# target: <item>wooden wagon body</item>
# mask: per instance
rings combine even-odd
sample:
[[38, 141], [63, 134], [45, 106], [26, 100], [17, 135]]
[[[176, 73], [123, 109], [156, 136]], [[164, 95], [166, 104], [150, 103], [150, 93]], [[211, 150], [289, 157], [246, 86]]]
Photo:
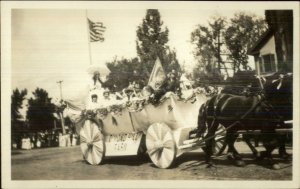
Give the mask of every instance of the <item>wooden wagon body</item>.
[[183, 153], [192, 149], [180, 147], [185, 145], [183, 142], [189, 139], [190, 132], [197, 127], [198, 114], [200, 106], [209, 98], [203, 93], [192, 93], [189, 98], [183, 99], [174, 94], [169, 92], [161, 99], [159, 105], [154, 105], [141, 99], [123, 104], [114, 105], [100, 109], [94, 118], [88, 118], [83, 116], [79, 116], [80, 110], [73, 109], [69, 107], [66, 108], [66, 114], [76, 123], [77, 131], [80, 136], [80, 143], [82, 152], [85, 160], [91, 164], [100, 164], [104, 157], [115, 156], [120, 156], [137, 155], [145, 145], [152, 162], [158, 167], [163, 168], [167, 168], [171, 165], [175, 158], [179, 156]]

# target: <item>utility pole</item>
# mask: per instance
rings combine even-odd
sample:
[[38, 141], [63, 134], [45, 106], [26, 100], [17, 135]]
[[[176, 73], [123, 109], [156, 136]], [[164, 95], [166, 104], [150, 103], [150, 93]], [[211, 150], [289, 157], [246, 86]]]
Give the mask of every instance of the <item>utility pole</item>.
[[[66, 133], [66, 132], [64, 124], [63, 109], [60, 113], [59, 111], [59, 115], [61, 119], [62, 130], [62, 134], [65, 135]], [[62, 102], [63, 99], [62, 94], [62, 82], [64, 81], [61, 80], [56, 82], [59, 84], [60, 92], [60, 101]]]
[[56, 82], [59, 84], [60, 90], [60, 99], [62, 102], [63, 97], [62, 96], [62, 82], [64, 81], [61, 80]]

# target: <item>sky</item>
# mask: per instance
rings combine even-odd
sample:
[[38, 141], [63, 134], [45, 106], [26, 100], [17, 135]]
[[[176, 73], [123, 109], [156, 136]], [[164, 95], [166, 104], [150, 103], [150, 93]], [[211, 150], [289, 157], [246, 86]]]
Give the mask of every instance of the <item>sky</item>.
[[[19, 88], [19, 89], [28, 88], [30, 98], [32, 91], [38, 87], [47, 90], [51, 98], [59, 98], [59, 87], [57, 81], [63, 80], [62, 87], [63, 98], [72, 98], [79, 95], [85, 88], [90, 77], [86, 72], [90, 65], [88, 34], [86, 16], [93, 21], [102, 21], [107, 28], [104, 34], [105, 42], [94, 42], [90, 44], [91, 50], [92, 65], [100, 65], [102, 71], [106, 72], [105, 62], [113, 61], [114, 57], [121, 58], [132, 58], [137, 56], [136, 51], [136, 31], [146, 13], [146, 9], [120, 9], [116, 10], [106, 9], [75, 10], [53, 9], [14, 9], [12, 12], [12, 89]], [[168, 27], [169, 31], [169, 40], [168, 45], [177, 52], [177, 57], [181, 65], [184, 64], [187, 69], [191, 69], [194, 65], [196, 61], [193, 56], [192, 51], [192, 46], [190, 42], [190, 34], [195, 29], [198, 24], [206, 24], [211, 17], [215, 15], [219, 15], [231, 18], [236, 11], [244, 11], [256, 14], [264, 19], [264, 9], [254, 9], [250, 10], [238, 8], [238, 10], [204, 9], [159, 9], [163, 23], [163, 27]]]

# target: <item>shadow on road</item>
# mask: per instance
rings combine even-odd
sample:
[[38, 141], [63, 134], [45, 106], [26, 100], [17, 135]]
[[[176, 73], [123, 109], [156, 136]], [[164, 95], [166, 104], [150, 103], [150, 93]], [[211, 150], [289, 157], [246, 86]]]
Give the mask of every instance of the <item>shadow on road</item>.
[[151, 161], [147, 154], [143, 155], [137, 156], [131, 156], [113, 157], [106, 157], [103, 161], [102, 165], [109, 164], [121, 165], [136, 166], [141, 165], [146, 163], [150, 163]]
[[[184, 168], [180, 169], [182, 170], [186, 170], [193, 169], [197, 167], [202, 167], [202, 166], [206, 167], [207, 165], [205, 162], [205, 154], [201, 152], [199, 153], [192, 152], [190, 153], [186, 153], [176, 159], [172, 167], [173, 168], [181, 167], [182, 164], [186, 164]], [[243, 159], [247, 166], [251, 165], [255, 165], [263, 167], [268, 169], [272, 169], [272, 167], [267, 159], [261, 160], [256, 160], [252, 154], [241, 154]], [[212, 161], [216, 167], [220, 166], [229, 167], [235, 166], [235, 165], [234, 161], [227, 159], [227, 155], [221, 155], [223, 156], [214, 157], [213, 156]], [[275, 163], [282, 164], [280, 169], [282, 169], [293, 166], [292, 165], [292, 160], [290, 159], [288, 160], [279, 158], [279, 156], [275, 154], [274, 153], [273, 158]]]

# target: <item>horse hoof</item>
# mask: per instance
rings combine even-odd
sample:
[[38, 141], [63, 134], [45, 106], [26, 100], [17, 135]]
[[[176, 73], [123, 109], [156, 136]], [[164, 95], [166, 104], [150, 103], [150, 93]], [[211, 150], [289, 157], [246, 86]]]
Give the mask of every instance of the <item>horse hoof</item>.
[[206, 164], [206, 168], [211, 168], [216, 166], [211, 162], [206, 162], [207, 166]]
[[233, 155], [234, 154], [229, 153], [231, 154], [227, 154], [227, 159], [230, 160], [234, 160], [235, 159]]
[[283, 154], [279, 154], [279, 157], [282, 159], [286, 160], [290, 160], [291, 158], [291, 156], [287, 153], [281, 153]]
[[236, 160], [235, 162], [236, 166], [241, 167], [243, 167], [247, 164], [242, 160]]
[[259, 161], [263, 160], [266, 156], [263, 150], [262, 152], [258, 152], [257, 155], [256, 160]]
[[255, 152], [254, 155], [255, 159], [259, 159], [261, 156], [261, 152], [259, 151]]
[[279, 164], [273, 164], [272, 167], [272, 169], [276, 170], [280, 169], [280, 168]]

